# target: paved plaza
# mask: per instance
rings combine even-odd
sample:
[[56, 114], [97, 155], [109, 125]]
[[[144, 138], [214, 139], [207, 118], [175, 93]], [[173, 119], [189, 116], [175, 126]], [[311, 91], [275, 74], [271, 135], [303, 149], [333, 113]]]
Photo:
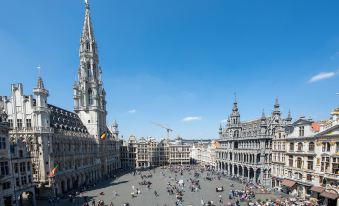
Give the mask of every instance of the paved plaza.
[[[76, 196], [75, 200], [72, 204], [69, 199], [62, 199], [57, 203], [53, 204], [57, 206], [60, 205], [64, 206], [73, 205], [83, 205], [84, 201], [84, 196], [88, 196], [89, 205], [92, 205], [91, 201], [95, 199], [97, 205], [99, 200], [103, 200], [106, 206], [113, 202], [114, 206], [122, 206], [123, 204], [128, 202], [131, 206], [171, 206], [175, 205], [176, 195], [170, 195], [166, 190], [168, 182], [174, 182], [175, 174], [166, 169], [157, 168], [157, 169], [141, 173], [146, 174], [152, 173], [152, 177], [144, 180], [152, 182], [151, 188], [149, 190], [146, 186], [138, 185], [142, 180], [139, 174], [134, 175], [130, 173], [118, 177], [113, 181], [103, 181], [94, 188], [91, 189]], [[222, 178], [219, 181], [216, 177], [211, 180], [206, 180], [207, 172], [203, 172], [197, 179], [200, 183], [201, 189], [196, 192], [191, 192], [188, 181], [190, 178], [194, 179], [194, 171], [184, 171], [182, 176], [179, 172], [176, 178], [178, 181], [183, 180], [185, 183], [183, 195], [183, 205], [185, 206], [189, 205], [200, 206], [202, 199], [205, 203], [208, 201], [213, 201], [215, 205], [228, 205], [228, 203], [234, 203], [236, 199], [228, 200], [230, 190], [244, 190], [244, 185], [226, 178]], [[267, 199], [275, 199], [279, 196], [271, 194], [257, 194], [260, 190], [256, 190], [256, 199], [266, 200]], [[142, 191], [137, 197], [131, 198], [131, 192], [138, 190]], [[224, 186], [224, 191], [219, 193], [216, 192], [216, 187], [220, 186]], [[47, 202], [40, 201], [37, 205], [47, 205]], [[219, 203], [220, 194], [222, 197], [223, 203]], [[247, 205], [247, 202], [240, 202], [241, 205]], [[158, 195], [156, 198], [154, 191], [157, 191]], [[117, 196], [113, 196], [116, 191]], [[230, 187], [232, 183], [234, 186]]]

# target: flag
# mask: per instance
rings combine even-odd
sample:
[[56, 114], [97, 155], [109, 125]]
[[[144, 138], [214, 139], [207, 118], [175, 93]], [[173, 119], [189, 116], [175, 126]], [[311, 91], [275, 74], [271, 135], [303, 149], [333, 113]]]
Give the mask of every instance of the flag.
[[111, 134], [108, 130], [107, 134], [107, 138], [108, 140], [111, 136]]
[[105, 140], [107, 136], [106, 132], [105, 132], [103, 133], [102, 134], [100, 138], [102, 139], [100, 140]]
[[57, 163], [56, 165], [51, 171], [49, 175], [49, 177], [55, 177], [57, 173], [57, 170], [59, 166]]

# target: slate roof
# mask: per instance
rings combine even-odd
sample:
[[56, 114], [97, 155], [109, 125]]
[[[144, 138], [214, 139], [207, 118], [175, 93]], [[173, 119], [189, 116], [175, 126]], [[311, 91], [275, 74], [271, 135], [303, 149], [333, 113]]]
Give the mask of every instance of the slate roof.
[[51, 113], [50, 116], [50, 126], [57, 129], [61, 129], [65, 130], [74, 131], [85, 133], [88, 133], [87, 129], [82, 122], [76, 113], [72, 112], [66, 110], [50, 104], [48, 104]]

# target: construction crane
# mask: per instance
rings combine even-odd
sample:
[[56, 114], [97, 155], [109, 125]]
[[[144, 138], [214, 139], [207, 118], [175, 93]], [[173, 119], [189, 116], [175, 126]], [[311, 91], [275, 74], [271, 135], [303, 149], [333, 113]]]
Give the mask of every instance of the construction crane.
[[167, 134], [167, 139], [169, 139], [170, 132], [173, 132], [174, 130], [163, 125], [158, 123], [153, 123], [155, 122], [151, 123], [162, 128], [166, 130]]

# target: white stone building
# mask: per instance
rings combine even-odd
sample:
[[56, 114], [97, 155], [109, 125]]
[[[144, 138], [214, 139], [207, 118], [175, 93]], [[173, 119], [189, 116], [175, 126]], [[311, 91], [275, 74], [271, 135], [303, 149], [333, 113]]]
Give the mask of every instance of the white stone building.
[[339, 123], [338, 121], [339, 113], [338, 109], [332, 113], [332, 119], [330, 120], [319, 122], [315, 122], [310, 119], [301, 118], [294, 123], [292, 132], [286, 136], [286, 146], [284, 179], [281, 182], [282, 187], [286, 189], [290, 194], [294, 194], [300, 197], [311, 197], [315, 198], [325, 205], [339, 205], [338, 199], [339, 195]]
[[261, 118], [251, 121], [240, 121], [240, 115], [236, 99], [234, 102], [232, 112], [228, 119], [226, 127], [220, 127], [219, 132], [220, 137], [217, 141], [220, 143], [220, 148], [216, 149], [216, 166], [218, 170], [233, 176], [238, 176], [245, 178], [249, 181], [269, 187], [271, 186], [271, 170], [270, 166], [272, 158], [272, 138], [275, 134], [277, 130], [285, 125], [285, 120], [281, 117], [280, 106], [277, 98], [274, 105], [274, 109], [270, 117], [265, 117], [264, 111]]
[[216, 141], [212, 141], [208, 143], [199, 142], [194, 144], [193, 145], [191, 149], [191, 157], [193, 162], [196, 163], [207, 166], [212, 166], [210, 167], [215, 168], [216, 164], [216, 147], [217, 149], [216, 143], [217, 145]]
[[[25, 95], [22, 84], [12, 84], [11, 89], [11, 95], [0, 97], [0, 104], [4, 105], [4, 110], [7, 115], [10, 126], [10, 136], [12, 144], [25, 146], [32, 162], [32, 177], [40, 196], [55, 196], [86, 184], [92, 183], [103, 177], [112, 175], [116, 169], [120, 168], [120, 144], [118, 140], [118, 131], [116, 122], [109, 130], [106, 123], [106, 107], [105, 92], [101, 78], [102, 72], [99, 62], [97, 45], [94, 36], [89, 4], [85, 3], [85, 17], [82, 34], [80, 40], [80, 63], [78, 71], [78, 79], [73, 86], [74, 94], [74, 112], [63, 109], [48, 102], [49, 91], [45, 87], [42, 78], [39, 77], [36, 88], [33, 89], [33, 95]], [[54, 168], [57, 168], [55, 176], [51, 172]], [[28, 178], [26, 182], [31, 182]]]

